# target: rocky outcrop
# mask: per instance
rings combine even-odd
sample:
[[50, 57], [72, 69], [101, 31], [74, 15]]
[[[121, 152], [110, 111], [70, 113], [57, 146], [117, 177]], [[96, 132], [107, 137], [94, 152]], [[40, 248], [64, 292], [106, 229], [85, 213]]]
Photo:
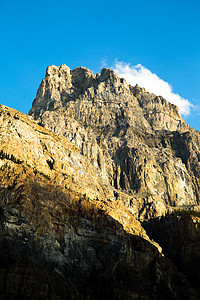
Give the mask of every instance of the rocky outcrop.
[[[165, 130], [176, 131], [174, 130], [184, 131], [188, 129], [188, 125], [183, 121], [176, 106], [168, 102], [163, 98], [149, 93], [137, 86], [133, 87], [127, 84], [126, 80], [118, 78], [112, 70], [106, 69], [102, 69], [101, 76], [97, 73], [96, 77], [89, 69], [81, 67], [71, 70], [64, 64], [59, 67], [53, 66], [47, 67], [46, 75], [41, 84], [32, 108], [30, 112], [36, 119], [46, 111], [51, 111], [61, 107], [66, 107], [67, 103], [76, 100], [76, 104], [71, 103], [69, 115], [75, 116], [81, 123], [87, 126], [90, 125], [97, 128], [109, 124], [110, 127], [116, 127], [117, 124], [127, 123], [136, 128], [144, 129], [148, 132], [152, 132], [152, 130]], [[90, 100], [94, 105], [89, 105]], [[92, 109], [92, 118], [90, 116]], [[83, 111], [85, 107], [87, 111]], [[77, 108], [83, 108], [80, 110]]]
[[31, 195], [26, 193], [27, 201], [18, 200], [18, 206], [14, 201], [13, 196], [20, 198], [20, 191], [13, 187], [10, 195], [6, 190], [7, 198], [1, 205], [0, 272], [1, 273], [0, 284], [1, 288], [0, 293], [1, 299], [47, 299], [168, 299], [198, 299], [199, 295], [189, 285], [185, 277], [178, 272], [171, 262], [164, 258], [152, 244], [138, 236], [127, 234], [119, 223], [101, 211], [95, 210], [95, 207], [85, 207], [84, 203], [72, 205], [72, 194], [62, 194], [57, 187], [58, 197], [54, 201], [56, 192], [52, 193], [52, 186], [28, 183], [33, 190]]
[[[113, 200], [113, 196], [114, 192], [104, 179], [100, 176], [87, 158], [81, 154], [79, 149], [74, 144], [63, 138], [38, 125], [32, 118], [21, 113], [13, 109], [0, 105], [0, 168], [2, 171], [2, 178], [1, 182], [2, 186], [8, 188], [10, 185], [15, 184], [16, 176], [25, 180], [27, 173], [38, 181], [45, 180], [53, 184], [61, 186], [65, 191], [69, 190], [83, 196], [100, 208], [104, 205], [112, 216], [123, 223], [128, 232], [133, 232], [133, 227], [137, 231], [139, 224], [132, 213], [123, 209], [124, 206]], [[13, 169], [13, 165], [18, 168], [16, 175]], [[129, 227], [129, 222], [132, 223]]]
[[106, 185], [107, 181], [102, 179], [102, 174], [96, 173], [96, 169], [86, 157], [81, 154], [77, 146], [40, 126], [30, 117], [4, 106], [0, 106], [0, 299], [88, 299], [199, 299], [199, 294], [189, 284], [184, 276], [178, 272], [171, 262], [161, 254], [161, 248], [154, 242], [150, 240], [140, 223], [130, 211], [118, 201], [111, 201], [112, 191], [111, 187]]
[[89, 70], [83, 67], [70, 70], [67, 66], [63, 65], [59, 67], [51, 66], [47, 68], [46, 76], [40, 85], [37, 96], [29, 113], [39, 124], [61, 136], [65, 137], [77, 146], [80, 150], [82, 155], [88, 158], [98, 174], [113, 193], [113, 199], [126, 206], [129, 211], [142, 219], [163, 214], [169, 207], [179, 207], [199, 204], [200, 178], [199, 146], [200, 138], [199, 133], [187, 125], [180, 116], [178, 108], [161, 97], [147, 92], [138, 86], [133, 87], [127, 84], [125, 79], [118, 78], [112, 70], [103, 69], [101, 73], [95, 75]]

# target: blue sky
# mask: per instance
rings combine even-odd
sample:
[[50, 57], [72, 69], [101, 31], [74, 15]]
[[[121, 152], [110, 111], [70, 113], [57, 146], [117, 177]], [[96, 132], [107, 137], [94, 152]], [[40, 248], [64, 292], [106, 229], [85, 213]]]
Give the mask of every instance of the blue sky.
[[104, 1], [53, 1], [49, 0], [21, 1], [0, 0], [0, 28], [1, 32], [0, 39], [1, 43], [0, 52], [0, 103], [27, 113], [30, 109], [40, 83], [45, 74], [46, 67], [53, 64], [58, 65], [65, 64], [72, 68], [80, 66], [85, 66], [96, 72], [100, 72], [102, 66], [116, 68], [116, 62], [123, 62], [123, 66], [129, 66], [132, 71], [139, 63], [143, 70], [147, 70], [170, 85], [173, 92], [194, 106], [190, 108], [190, 114], [182, 116], [188, 123], [196, 129], [200, 131], [200, 41], [199, 37], [200, 33], [200, 1], [196, 0], [184, 1], [173, 0], [163, 1], [147, 0], [133, 1]]

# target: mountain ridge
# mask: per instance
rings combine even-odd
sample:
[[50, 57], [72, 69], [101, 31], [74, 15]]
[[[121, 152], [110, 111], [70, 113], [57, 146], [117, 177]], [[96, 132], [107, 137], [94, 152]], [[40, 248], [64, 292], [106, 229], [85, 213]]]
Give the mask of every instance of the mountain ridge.
[[[46, 76], [42, 81], [32, 108], [29, 113], [36, 119], [39, 124], [60, 135], [66, 137], [78, 146], [82, 154], [86, 156], [111, 186], [117, 189], [113, 195], [117, 195], [119, 191], [125, 193], [129, 203], [136, 203], [132, 210], [138, 210], [138, 216], [145, 217], [163, 214], [168, 206], [198, 205], [199, 197], [199, 180], [194, 179], [193, 173], [200, 170], [199, 160], [195, 161], [196, 152], [199, 152], [199, 133], [187, 125], [180, 115], [178, 108], [161, 97], [147, 92], [137, 85], [133, 87], [127, 84], [126, 80], [120, 78], [111, 70], [105, 69], [95, 76], [89, 69], [81, 67], [70, 70], [65, 64], [59, 67], [51, 66], [47, 68]], [[185, 145], [187, 139], [192, 139], [191, 149], [186, 149], [181, 153], [182, 149]], [[191, 162], [195, 163], [195, 167], [191, 167]], [[127, 200], [122, 199], [123, 204]], [[142, 204], [137, 208], [139, 202]]]
[[[189, 299], [194, 300], [199, 299], [198, 274], [199, 266], [197, 250], [193, 251], [194, 242], [189, 236], [191, 231], [196, 242], [200, 243], [199, 230], [200, 218], [188, 216], [188, 220], [177, 217], [171, 222], [167, 212], [194, 208], [199, 211], [200, 163], [200, 135], [182, 120], [177, 107], [137, 86], [131, 88], [124, 79], [119, 79], [113, 71], [106, 69], [96, 76], [86, 68], [77, 68], [71, 71], [67, 66], [48, 67], [46, 75], [39, 88], [29, 116], [0, 104], [0, 276], [0, 299], [46, 299], [50, 300], [69, 299], [91, 300], [96, 299]], [[187, 256], [187, 262], [183, 269], [173, 258], [173, 248]], [[185, 235], [180, 235], [181, 241], [187, 240], [187, 245], [182, 245], [180, 250], [177, 234], [183, 231], [185, 225], [188, 229]], [[191, 274], [191, 263], [196, 258], [195, 274]], [[161, 237], [154, 228], [154, 221], [161, 229]], [[161, 241], [164, 236], [169, 240], [169, 245]], [[173, 234], [170, 240], [170, 229]]]

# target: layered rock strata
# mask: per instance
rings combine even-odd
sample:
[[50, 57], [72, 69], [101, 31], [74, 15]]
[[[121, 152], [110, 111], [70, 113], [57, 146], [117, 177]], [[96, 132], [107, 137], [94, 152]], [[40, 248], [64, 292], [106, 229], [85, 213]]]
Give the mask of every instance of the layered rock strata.
[[178, 108], [161, 97], [147, 92], [142, 88], [136, 85], [135, 87], [128, 85], [125, 79], [118, 78], [112, 70], [103, 69], [100, 74], [94, 75], [89, 69], [81, 67], [70, 70], [65, 64], [59, 67], [51, 66], [47, 68], [46, 76], [42, 81], [29, 114], [33, 116], [39, 124], [61, 136], [65, 137], [77, 146], [80, 150], [82, 155], [88, 158], [98, 174], [109, 188], [113, 200], [125, 205], [129, 211], [141, 219], [161, 215], [170, 207], [195, 206], [199, 204], [200, 178], [200, 136], [198, 132], [188, 126], [180, 116]]
[[4, 106], [0, 106], [0, 299], [81, 299], [89, 300], [96, 299], [199, 299], [199, 295], [189, 284], [184, 276], [178, 272], [171, 262], [160, 253], [161, 249], [149, 239], [139, 221], [135, 219], [134, 215], [121, 204], [110, 200], [110, 194], [111, 189], [106, 186], [100, 174], [96, 173], [96, 169], [86, 157], [81, 154], [77, 146], [38, 125], [32, 118]]

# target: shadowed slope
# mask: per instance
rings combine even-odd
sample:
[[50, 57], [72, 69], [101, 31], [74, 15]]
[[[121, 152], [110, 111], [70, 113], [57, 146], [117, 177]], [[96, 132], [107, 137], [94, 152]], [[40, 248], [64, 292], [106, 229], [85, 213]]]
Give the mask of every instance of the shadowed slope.
[[102, 178], [95, 174], [95, 170], [87, 158], [81, 155], [79, 149], [68, 141], [41, 127], [30, 118], [14, 110], [1, 106], [0, 115], [1, 134], [0, 169], [0, 292], [1, 299], [126, 299], [198, 299], [198, 295], [189, 285], [184, 276], [177, 272], [173, 265], [160, 254], [160, 247], [151, 241], [146, 234], [139, 221], [120, 203], [109, 198], [110, 192]]

